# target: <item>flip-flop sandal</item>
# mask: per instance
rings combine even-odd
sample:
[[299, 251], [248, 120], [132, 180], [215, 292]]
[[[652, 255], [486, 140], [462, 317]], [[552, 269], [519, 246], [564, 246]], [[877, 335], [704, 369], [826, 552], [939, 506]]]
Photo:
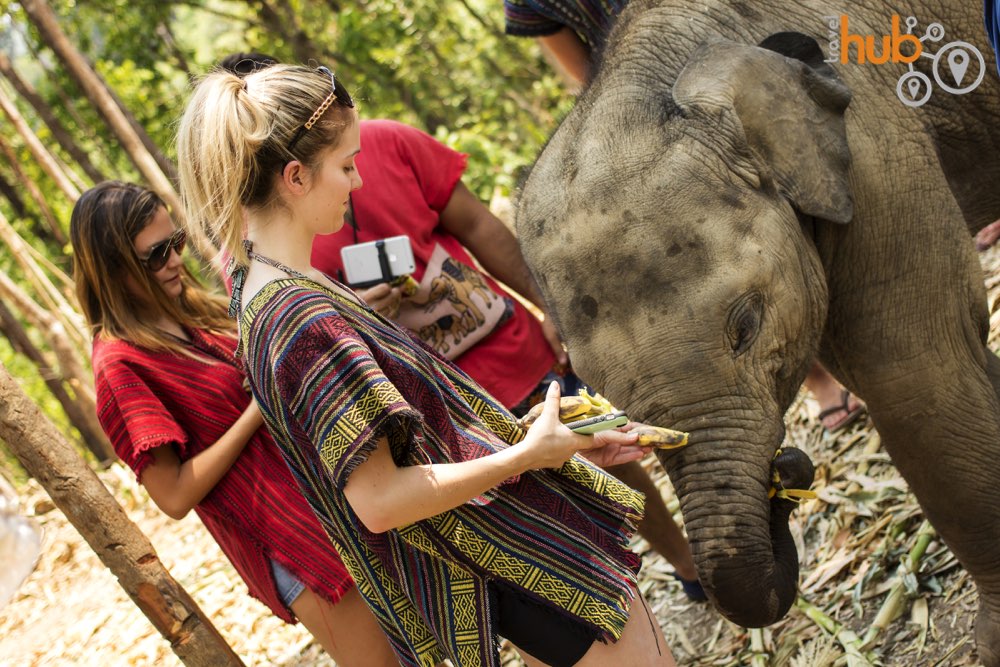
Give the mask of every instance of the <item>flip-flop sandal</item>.
[[865, 407], [863, 403], [858, 405], [854, 410], [850, 410], [849, 403], [851, 395], [848, 389], [842, 390], [842, 403], [837, 406], [821, 411], [818, 416], [821, 423], [824, 418], [839, 412], [844, 412], [845, 416], [830, 427], [824, 426], [824, 428], [828, 433], [833, 434], [838, 433], [856, 421], [865, 411]]

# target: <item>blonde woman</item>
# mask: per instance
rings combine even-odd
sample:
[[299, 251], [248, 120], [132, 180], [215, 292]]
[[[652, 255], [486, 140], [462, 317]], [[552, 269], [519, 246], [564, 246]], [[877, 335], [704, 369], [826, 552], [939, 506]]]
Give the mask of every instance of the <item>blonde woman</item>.
[[592, 437], [572, 433], [558, 421], [558, 387], [550, 389], [543, 415], [524, 436], [507, 410], [460, 371], [363, 303], [350, 289], [311, 268], [312, 239], [342, 226], [350, 192], [362, 186], [353, 162], [360, 151], [358, 121], [349, 94], [328, 69], [275, 65], [241, 79], [227, 72], [212, 73], [199, 84], [181, 120], [178, 141], [182, 186], [190, 222], [208, 227], [234, 259], [233, 312], [238, 315], [251, 385], [265, 421], [404, 665], [428, 665], [448, 658], [458, 667], [498, 664], [497, 633], [512, 641], [534, 665], [674, 665], [661, 631], [635, 587], [639, 558], [628, 550], [627, 541], [642, 508], [642, 497], [575, 454], [584, 450], [601, 465], [640, 458], [634, 435], [610, 430]]
[[136, 185], [110, 181], [86, 191], [73, 210], [70, 224], [78, 299], [94, 334], [93, 359], [100, 421], [121, 459], [132, 468], [161, 511], [178, 520], [194, 509], [246, 583], [250, 593], [286, 622], [301, 621], [330, 655], [342, 666], [397, 665], [386, 639], [300, 491], [263, 424], [260, 412], [246, 390], [244, 370], [235, 357], [236, 341], [224, 301], [204, 291], [187, 271], [181, 258], [187, 236], [176, 228], [158, 195]]

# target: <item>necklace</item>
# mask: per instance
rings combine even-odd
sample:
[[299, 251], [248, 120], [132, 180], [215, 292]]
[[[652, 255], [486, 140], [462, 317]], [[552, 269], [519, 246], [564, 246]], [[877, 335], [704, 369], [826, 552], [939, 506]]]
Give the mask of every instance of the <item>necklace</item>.
[[[335, 295], [342, 299], [346, 300], [370, 312], [374, 312], [365, 302], [354, 295], [354, 294], [343, 289], [332, 281], [330, 286], [325, 285], [321, 282], [294, 269], [278, 261], [253, 251], [251, 241], [244, 241], [248, 257], [253, 261], [257, 261], [282, 271], [295, 278], [307, 280], [319, 284]], [[242, 282], [240, 286], [242, 293]]]
[[247, 254], [251, 260], [255, 260], [278, 269], [293, 277], [301, 279], [310, 279], [308, 276], [282, 263], [248, 249]]

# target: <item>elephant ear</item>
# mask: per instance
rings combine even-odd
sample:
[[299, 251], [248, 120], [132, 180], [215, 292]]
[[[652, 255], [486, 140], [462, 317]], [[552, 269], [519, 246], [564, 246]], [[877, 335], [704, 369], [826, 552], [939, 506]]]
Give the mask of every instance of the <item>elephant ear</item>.
[[744, 173], [748, 167], [760, 173], [770, 172], [781, 193], [803, 214], [839, 223], [847, 223], [853, 218], [853, 200], [848, 178], [850, 159], [843, 114], [851, 99], [850, 92], [823, 60], [819, 45], [808, 36], [797, 33], [778, 33], [765, 40], [760, 47], [742, 45], [726, 40], [710, 41], [696, 49], [675, 82], [673, 89], [674, 100], [687, 116], [705, 118], [713, 135], [721, 134], [733, 142], [737, 168]]

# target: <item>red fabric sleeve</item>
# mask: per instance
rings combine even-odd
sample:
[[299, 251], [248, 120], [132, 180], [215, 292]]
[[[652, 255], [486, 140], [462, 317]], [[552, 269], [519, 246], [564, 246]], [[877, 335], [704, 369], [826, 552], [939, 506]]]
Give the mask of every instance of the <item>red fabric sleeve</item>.
[[184, 458], [188, 438], [184, 431], [143, 379], [138, 369], [133, 368], [121, 354], [100, 354], [95, 350], [94, 366], [98, 418], [117, 454], [135, 473], [138, 479], [146, 466], [153, 462], [151, 450], [164, 445], [176, 445], [180, 458]]

